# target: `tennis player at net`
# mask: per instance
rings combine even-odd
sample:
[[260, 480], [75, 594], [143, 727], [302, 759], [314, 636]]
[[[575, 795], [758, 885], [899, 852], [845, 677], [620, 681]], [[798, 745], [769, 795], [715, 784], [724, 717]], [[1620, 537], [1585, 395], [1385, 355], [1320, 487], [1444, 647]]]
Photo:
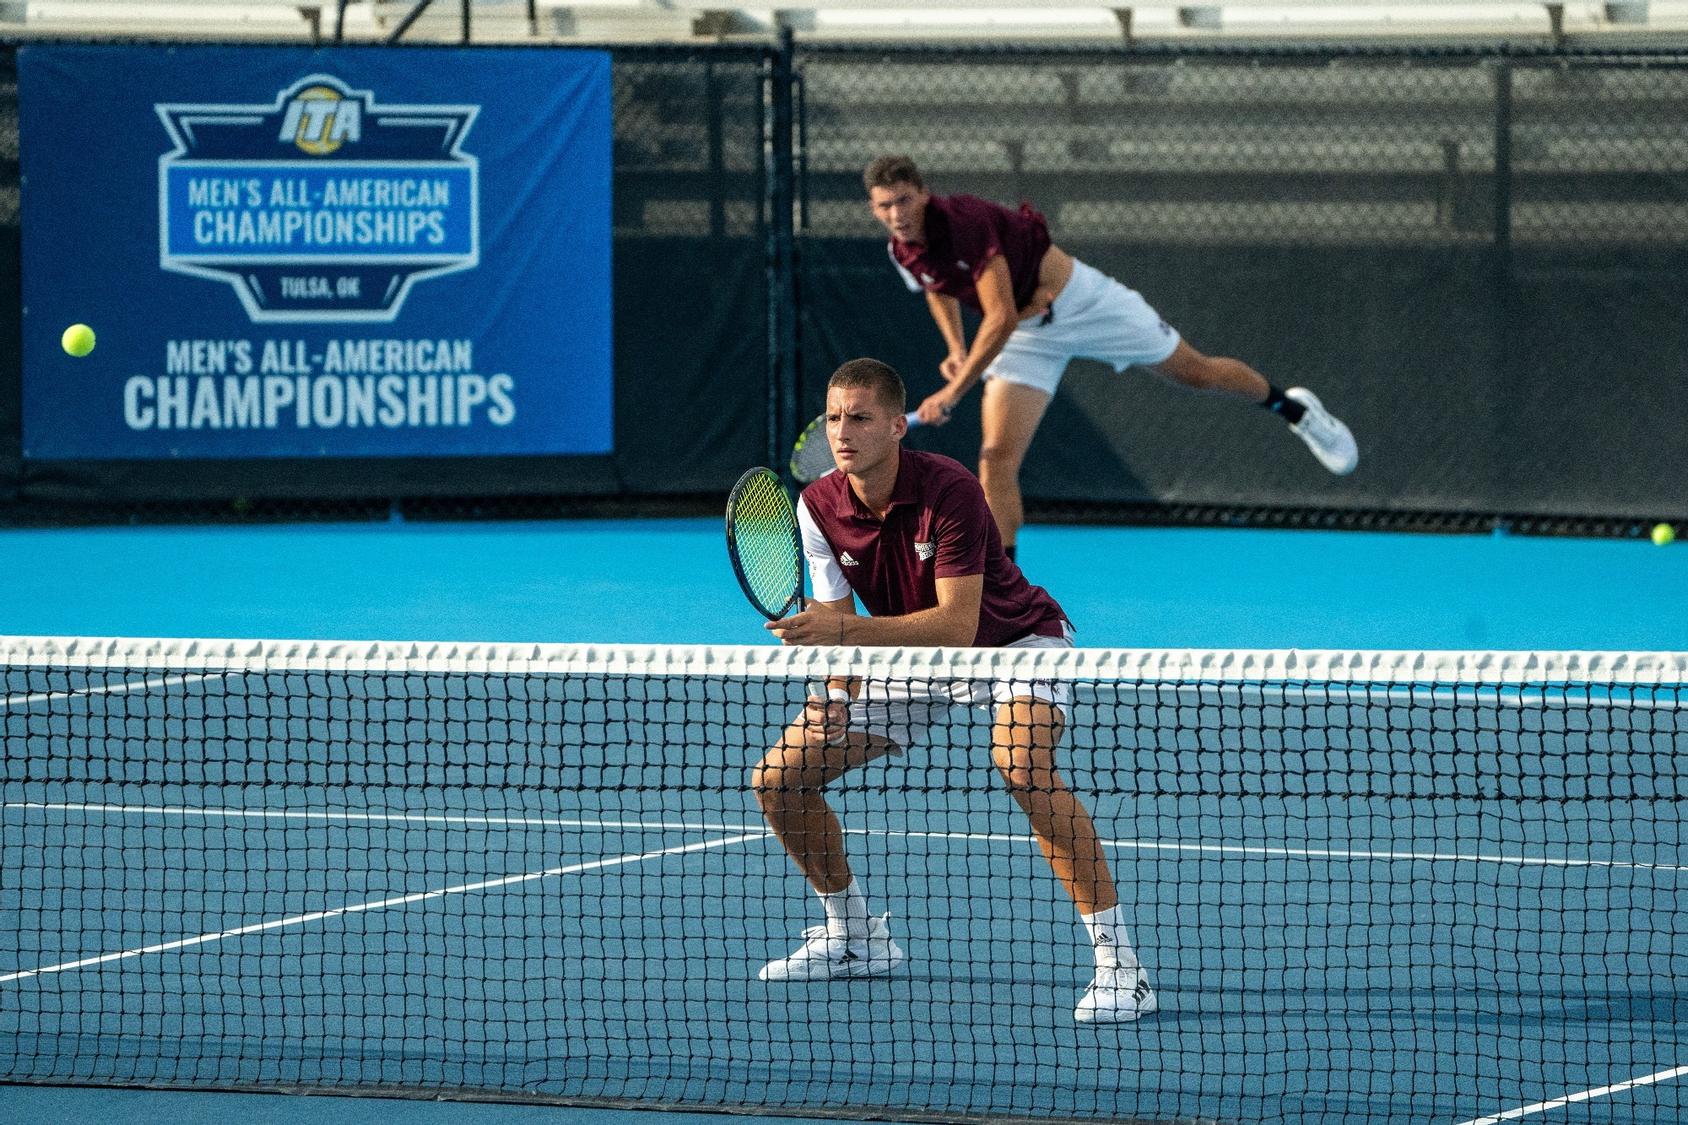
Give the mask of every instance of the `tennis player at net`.
[[[875, 916], [845, 855], [842, 829], [821, 790], [842, 775], [908, 745], [955, 703], [993, 707], [992, 758], [1089, 931], [1096, 960], [1095, 976], [1074, 1011], [1080, 1022], [1123, 1022], [1156, 1011], [1157, 1001], [1129, 943], [1118, 899], [1091, 817], [1058, 773], [1054, 757], [1064, 729], [1065, 686], [1049, 681], [895, 683], [834, 679], [816, 693], [752, 772], [753, 791], [772, 829], [822, 900], [827, 923], [806, 931], [801, 947], [761, 969], [760, 978], [774, 982], [892, 974], [906, 959], [888, 929], [888, 916]], [[950, 458], [901, 448], [906, 429], [904, 382], [888, 364], [859, 358], [840, 366], [827, 384], [827, 436], [839, 469], [804, 488], [796, 508], [815, 597], [802, 612], [767, 624], [785, 644], [823, 644], [1063, 648], [1072, 646], [1072, 630], [1061, 608], [1044, 589], [1031, 585], [1007, 555], [978, 480]], [[856, 615], [853, 594], [872, 616]]]

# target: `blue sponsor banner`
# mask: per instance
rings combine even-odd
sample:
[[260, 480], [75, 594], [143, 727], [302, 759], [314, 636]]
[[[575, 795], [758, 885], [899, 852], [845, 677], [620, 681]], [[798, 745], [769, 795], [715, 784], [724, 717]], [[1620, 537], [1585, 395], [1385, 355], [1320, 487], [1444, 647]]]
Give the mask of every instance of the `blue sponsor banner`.
[[[600, 454], [612, 451], [610, 241], [611, 105], [609, 56], [594, 51], [27, 46], [19, 50], [24, 312], [24, 454], [30, 460]], [[58, 344], [64, 327], [86, 322], [98, 341], [90, 356], [71, 358]]]

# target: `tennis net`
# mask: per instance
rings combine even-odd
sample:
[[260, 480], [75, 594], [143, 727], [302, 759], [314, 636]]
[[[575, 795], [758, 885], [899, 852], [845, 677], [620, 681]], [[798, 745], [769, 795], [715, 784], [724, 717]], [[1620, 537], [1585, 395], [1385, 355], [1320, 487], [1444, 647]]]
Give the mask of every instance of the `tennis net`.
[[[1688, 857], [1682, 853], [1688, 654], [918, 650], [456, 645], [0, 638], [0, 1081], [327, 1090], [959, 1120], [1008, 1118], [1485, 1125], [1522, 1118], [1675, 1122], [1688, 1118]], [[992, 762], [989, 709], [937, 705], [925, 734], [827, 788], [856, 874], [909, 960], [889, 976], [791, 984], [758, 980], [760, 966], [789, 953], [822, 911], [761, 814], [748, 772], [827, 675], [883, 684], [1010, 685], [1015, 696], [1057, 685], [1066, 699], [1058, 765], [1091, 812], [1160, 1011], [1131, 1024], [1075, 1024], [1074, 1003], [1092, 975], [1091, 941]]]

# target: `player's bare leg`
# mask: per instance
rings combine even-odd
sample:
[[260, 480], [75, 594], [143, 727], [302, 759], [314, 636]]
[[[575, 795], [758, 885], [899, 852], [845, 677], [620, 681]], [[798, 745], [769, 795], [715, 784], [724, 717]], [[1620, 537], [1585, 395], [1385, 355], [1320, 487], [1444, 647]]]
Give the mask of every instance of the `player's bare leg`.
[[1094, 824], [1084, 804], [1069, 790], [1054, 764], [1055, 751], [1064, 730], [1064, 714], [1054, 704], [1029, 698], [1016, 698], [998, 708], [992, 735], [993, 760], [1017, 803], [1024, 810], [1047, 861], [1073, 900], [1090, 935], [1096, 962], [1095, 974], [1074, 1011], [1078, 1022], [1128, 1022], [1157, 1011], [1158, 1002], [1130, 944], [1118, 896]]
[[982, 440], [979, 461], [979, 478], [1005, 547], [1014, 548], [1017, 543], [1017, 533], [1024, 520], [1019, 474], [1026, 454], [1052, 396], [1040, 389], [999, 379], [985, 381], [981, 411]]
[[1205, 356], [1181, 339], [1171, 356], [1150, 368], [1165, 379], [1196, 391], [1223, 394], [1263, 406], [1280, 415], [1326, 469], [1339, 476], [1352, 472], [1358, 463], [1358, 447], [1348, 427], [1329, 412], [1312, 392], [1300, 386], [1277, 392], [1264, 376], [1244, 362], [1235, 358]]
[[1264, 376], [1244, 362], [1235, 358], [1206, 356], [1181, 339], [1172, 354], [1150, 368], [1164, 379], [1199, 392], [1225, 394], [1255, 404], [1265, 403], [1270, 390], [1270, 384]]
[[1018, 699], [999, 707], [992, 732], [992, 757], [1012, 796], [1025, 812], [1045, 857], [1082, 914], [1092, 914], [1114, 907], [1119, 899], [1092, 820], [1083, 803], [1072, 793], [1054, 765], [1055, 750], [1064, 731], [1064, 715], [1058, 707], [1040, 700]]
[[892, 972], [904, 962], [903, 952], [891, 939], [885, 916], [873, 917], [846, 858], [842, 828], [821, 791], [843, 774], [899, 749], [887, 739], [858, 733], [840, 734], [824, 721], [825, 707], [809, 706], [751, 771], [751, 788], [773, 832], [819, 896], [827, 916], [827, 924], [804, 931], [804, 942], [790, 955], [770, 961], [759, 973], [760, 980], [795, 981], [882, 975]]
[[842, 891], [852, 878], [845, 852], [843, 832], [835, 814], [825, 800], [822, 790], [846, 773], [897, 749], [890, 741], [859, 733], [846, 734], [841, 741], [830, 741], [823, 725], [804, 716], [792, 723], [751, 772], [751, 789], [771, 829], [815, 890], [823, 894]]

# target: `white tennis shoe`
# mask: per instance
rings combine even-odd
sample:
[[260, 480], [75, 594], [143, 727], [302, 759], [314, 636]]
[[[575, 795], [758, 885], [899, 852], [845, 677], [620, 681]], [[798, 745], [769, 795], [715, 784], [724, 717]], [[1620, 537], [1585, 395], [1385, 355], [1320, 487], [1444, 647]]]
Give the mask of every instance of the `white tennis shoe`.
[[1296, 401], [1306, 409], [1302, 420], [1290, 427], [1303, 441], [1327, 470], [1336, 475], [1348, 475], [1357, 467], [1359, 457], [1356, 442], [1349, 428], [1325, 409], [1315, 394], [1304, 388], [1294, 387], [1284, 391], [1284, 397]]
[[1074, 1018], [1078, 1023], [1116, 1023], [1133, 1021], [1158, 1011], [1158, 1000], [1148, 981], [1146, 973], [1138, 966], [1125, 967], [1098, 967], [1092, 981], [1075, 1009]]
[[903, 950], [892, 940], [887, 924], [888, 914], [870, 920], [868, 935], [864, 938], [849, 938], [831, 933], [825, 924], [803, 930], [804, 943], [788, 956], [768, 962], [757, 975], [765, 981], [807, 981], [843, 978], [881, 976], [895, 972], [906, 960]]

